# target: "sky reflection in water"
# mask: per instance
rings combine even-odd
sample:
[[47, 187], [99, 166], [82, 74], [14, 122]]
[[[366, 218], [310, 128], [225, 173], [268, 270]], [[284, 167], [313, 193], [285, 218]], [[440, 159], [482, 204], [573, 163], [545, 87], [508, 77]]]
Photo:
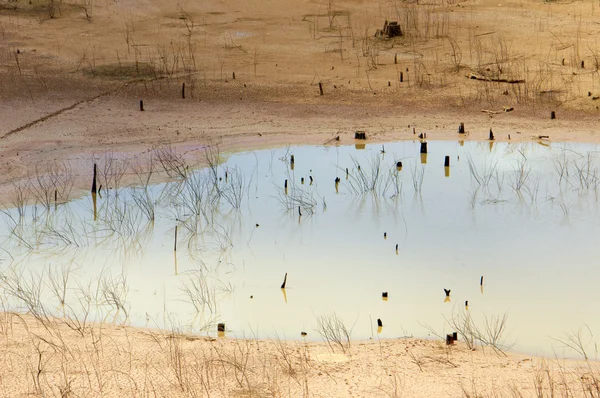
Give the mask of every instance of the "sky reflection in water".
[[[582, 144], [553, 144], [549, 147], [530, 142], [521, 144], [430, 141], [425, 164], [419, 153], [419, 141], [385, 143], [385, 155], [381, 145], [330, 147], [294, 147], [233, 154], [217, 168], [221, 187], [242, 180], [244, 187], [240, 209], [234, 209], [222, 199], [218, 213], [210, 216], [215, 228], [194, 238], [181, 222], [190, 212], [181, 203], [181, 181], [152, 186], [148, 193], [156, 205], [156, 222], [150, 223], [137, 209], [131, 189], [123, 188], [119, 195], [120, 210], [132, 218], [135, 231], [119, 238], [107, 232], [106, 221], [93, 221], [92, 200], [87, 196], [47, 212], [40, 206], [25, 209], [23, 243], [10, 234], [11, 226], [7, 213], [0, 225], [3, 240], [0, 266], [7, 275], [13, 272], [43, 276], [44, 303], [59, 317], [63, 310], [51, 291], [46, 273], [72, 265], [66, 301], [76, 303], [80, 286], [111, 280], [125, 291], [129, 319], [106, 304], [94, 317], [139, 326], [173, 327], [198, 332], [208, 323], [209, 334], [216, 334], [215, 322], [226, 322], [229, 336], [300, 338], [301, 330], [316, 340], [316, 316], [335, 313], [353, 330], [352, 338], [427, 337], [429, 326], [441, 335], [454, 331], [445, 320], [463, 312], [467, 299], [470, 313], [477, 324], [507, 312], [509, 333], [505, 343], [514, 343], [513, 350], [545, 355], [575, 355], [553, 339], [579, 329], [600, 331], [595, 294], [599, 271], [597, 265], [599, 227], [597, 146]], [[349, 183], [359, 174], [354, 159], [367, 176], [379, 160], [381, 176], [376, 191], [356, 195]], [[185, 288], [205, 281], [210, 303], [197, 315]], [[115, 218], [115, 190], [98, 199], [98, 218]], [[50, 225], [71, 225], [78, 244], [69, 243], [43, 231]], [[316, 203], [313, 208], [287, 210], [282, 202], [301, 193]], [[400, 193], [396, 194], [393, 174], [397, 160], [404, 165], [397, 175]], [[210, 170], [195, 171], [198, 181], [210, 178]], [[177, 253], [173, 252], [175, 224], [179, 235]], [[280, 286], [287, 271], [286, 301]], [[451, 302], [444, 302], [444, 288], [451, 289]], [[450, 156], [451, 169], [444, 170], [444, 156]], [[23, 310], [23, 304], [11, 299], [9, 305]], [[377, 333], [377, 318], [383, 321], [382, 333]], [[288, 196], [284, 196], [284, 180], [289, 179]], [[389, 292], [389, 300], [382, 301], [381, 292]], [[290, 171], [290, 157], [293, 153], [296, 162]], [[417, 189], [421, 172], [423, 176], [421, 191]], [[478, 282], [485, 276], [483, 293]], [[17, 220], [15, 208], [7, 212]], [[339, 176], [338, 194], [333, 181]], [[568, 168], [560, 179], [561, 166]]]

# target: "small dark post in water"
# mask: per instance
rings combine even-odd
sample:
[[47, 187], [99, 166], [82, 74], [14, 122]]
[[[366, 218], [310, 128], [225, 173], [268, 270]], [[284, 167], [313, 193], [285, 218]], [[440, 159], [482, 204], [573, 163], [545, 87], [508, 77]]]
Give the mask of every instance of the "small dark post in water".
[[465, 307], [469, 308], [468, 307], [468, 301], [469, 300], [465, 301]]
[[382, 298], [388, 298], [388, 292], [382, 292]]
[[181, 91], [182, 99], [185, 99], [185, 83], [182, 83], [182, 89]]
[[323, 90], [322, 83], [320, 82], [317, 84], [319, 85], [320, 95], [322, 96], [324, 95]]
[[403, 81], [403, 72], [400, 72], [400, 79], [399, 79], [402, 84]]
[[388, 233], [384, 232], [384, 239], [387, 239], [387, 234]]
[[284, 280], [281, 286], [281, 289], [285, 289], [286, 288], [287, 278], [287, 273], [286, 271], [284, 278]]
[[450, 156], [445, 156], [444, 168], [445, 167], [450, 167]]
[[346, 170], [346, 179], [348, 179], [349, 171], [347, 167]]
[[235, 80], [236, 79], [235, 72], [233, 72], [232, 75], [232, 79]]
[[140, 100], [140, 111], [144, 111], [143, 102], [143, 100]]
[[397, 169], [401, 169], [402, 167], [402, 162], [400, 161], [399, 160], [396, 164]]
[[288, 187], [288, 180], [286, 179], [284, 183], [284, 188], [287, 189]]
[[462, 121], [459, 126], [458, 131], [459, 134], [463, 134], [465, 133], [464, 124]]
[[450, 297], [451, 289], [445, 289], [444, 287], [444, 291], [446, 295], [446, 297]]
[[423, 142], [421, 143], [420, 152], [422, 154], [427, 154], [427, 142]]
[[301, 209], [300, 205], [298, 208], [299, 217], [300, 216], [302, 216]]
[[489, 140], [494, 140], [494, 135], [492, 129], [490, 129], [489, 134]]
[[382, 327], [383, 326], [382, 323], [381, 319], [377, 319], [377, 321], [378, 327]]
[[310, 182], [311, 186], [313, 182], [313, 177], [311, 176], [309, 176]]
[[482, 276], [481, 275], [480, 282], [480, 286], [483, 286], [484, 281], [484, 277]]
[[302, 176], [301, 180], [301, 184], [304, 184], [304, 179]]
[[296, 163], [295, 162], [295, 160], [294, 155], [291, 155], [290, 162], [292, 164]]
[[55, 205], [56, 207], [57, 203], [57, 190], [55, 189], [54, 197]]
[[395, 247], [396, 251], [398, 251], [399, 246], [397, 243]]
[[96, 163], [94, 163], [93, 168], [93, 179], [91, 191], [92, 194], [96, 194], [97, 192], [96, 179], [97, 181], [97, 167]]
[[226, 169], [225, 174], [225, 181], [228, 182], [228, 172]]
[[175, 228], [174, 237], [174, 251], [178, 250], [177, 249], [177, 240], [178, 228], [176, 224]]
[[217, 330], [219, 332], [225, 332], [225, 324], [223, 323], [218, 323]]
[[555, 111], [551, 111], [551, 115], [550, 117], [551, 119], [555, 119], [556, 117]]

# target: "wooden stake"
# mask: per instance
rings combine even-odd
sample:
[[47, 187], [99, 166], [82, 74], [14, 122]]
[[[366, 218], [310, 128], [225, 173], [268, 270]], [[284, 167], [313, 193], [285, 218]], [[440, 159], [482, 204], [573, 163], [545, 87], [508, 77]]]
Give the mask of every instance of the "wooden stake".
[[93, 168], [93, 180], [92, 184], [91, 193], [96, 194], [97, 192], [96, 179], [97, 181], [97, 167], [96, 163], [94, 163]]
[[236, 79], [235, 72], [233, 72], [232, 75], [233, 80], [235, 80]]
[[284, 278], [284, 280], [281, 286], [281, 289], [285, 289], [286, 288], [287, 278], [287, 273], [286, 271]]
[[324, 94], [322, 84], [321, 82], [317, 83], [319, 84], [319, 88], [320, 94], [322, 97]]
[[185, 99], [185, 83], [182, 83], [182, 89], [181, 91], [182, 99]]
[[178, 250], [177, 249], [177, 239], [178, 231], [178, 227], [176, 224], [175, 228], [174, 239], [174, 251]]
[[450, 167], [450, 156], [445, 156], [445, 160], [444, 167]]
[[140, 100], [140, 111], [144, 111], [143, 102], [143, 100]]

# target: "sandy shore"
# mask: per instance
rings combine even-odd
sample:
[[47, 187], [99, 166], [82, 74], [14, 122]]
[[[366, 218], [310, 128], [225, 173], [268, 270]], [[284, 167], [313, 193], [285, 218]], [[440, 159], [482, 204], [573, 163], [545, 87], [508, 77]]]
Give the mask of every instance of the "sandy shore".
[[595, 362], [545, 359], [523, 355], [495, 353], [491, 348], [470, 350], [461, 342], [448, 346], [444, 342], [406, 338], [387, 340], [352, 341], [348, 344], [272, 340], [215, 338], [184, 335], [173, 332], [94, 324], [81, 329], [61, 320], [39, 320], [31, 316], [2, 313], [0, 320], [0, 390], [3, 396], [155, 396], [183, 397], [196, 396], [276, 396], [357, 397], [370, 396], [411, 397], [482, 397], [597, 396], [599, 371]]

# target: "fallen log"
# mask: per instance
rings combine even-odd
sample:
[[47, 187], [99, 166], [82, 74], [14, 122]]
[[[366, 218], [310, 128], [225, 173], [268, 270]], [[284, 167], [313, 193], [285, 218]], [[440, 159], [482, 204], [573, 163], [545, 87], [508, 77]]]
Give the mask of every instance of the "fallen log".
[[477, 74], [471, 73], [465, 76], [467, 77], [467, 78], [475, 80], [494, 82], [502, 83], [515, 84], [520, 84], [525, 83], [525, 80], [521, 79], [511, 79], [497, 78], [493, 78], [479, 75]]

